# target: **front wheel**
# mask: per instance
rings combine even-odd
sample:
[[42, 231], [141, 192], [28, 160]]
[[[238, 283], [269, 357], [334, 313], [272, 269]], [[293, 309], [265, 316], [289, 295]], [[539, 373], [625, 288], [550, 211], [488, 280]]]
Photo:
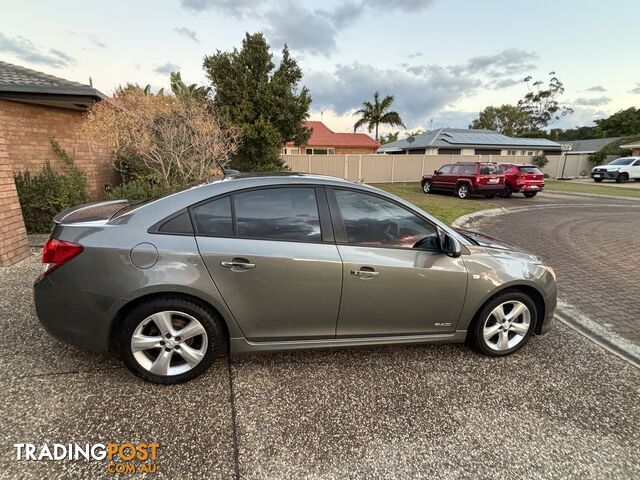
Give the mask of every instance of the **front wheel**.
[[224, 351], [225, 339], [221, 323], [214, 313], [199, 303], [180, 297], [168, 296], [151, 300], [136, 307], [125, 317], [118, 340], [118, 347], [121, 358], [130, 371], [145, 380], [161, 384], [173, 384], [185, 382], [198, 376], [206, 371], [218, 355]]
[[513, 192], [509, 184], [505, 184], [504, 188], [499, 194], [500, 197], [503, 198], [507, 198], [511, 197]]
[[615, 183], [623, 183], [627, 182], [629, 178], [628, 175], [629, 174], [623, 173], [617, 176], [615, 181], [617, 182]]
[[477, 315], [469, 331], [469, 339], [474, 347], [481, 353], [490, 356], [503, 356], [511, 354], [523, 347], [531, 337], [537, 317], [536, 305], [529, 296], [518, 291], [509, 291], [498, 296], [486, 304]]
[[536, 196], [538, 192], [534, 191], [532, 192], [523, 192], [523, 195], [527, 198], [532, 198]]
[[423, 192], [426, 194], [432, 193], [431, 192], [432, 188], [431, 182], [427, 181], [425, 181], [422, 187]]
[[468, 185], [464, 184], [461, 184], [457, 186], [455, 193], [458, 198], [463, 199], [468, 199], [470, 195], [470, 191]]
[[600, 183], [604, 180], [601, 178], [594, 178], [594, 180], [596, 183]]

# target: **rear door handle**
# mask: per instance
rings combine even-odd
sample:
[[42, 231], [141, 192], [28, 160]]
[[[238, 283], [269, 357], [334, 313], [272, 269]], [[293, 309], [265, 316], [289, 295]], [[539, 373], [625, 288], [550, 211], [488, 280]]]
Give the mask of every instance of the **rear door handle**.
[[234, 272], [242, 272], [256, 267], [255, 263], [251, 263], [247, 260], [242, 258], [235, 258], [231, 261], [221, 261], [220, 264], [221, 266], [229, 269]]
[[380, 275], [380, 272], [378, 272], [374, 271], [371, 267], [361, 267], [361, 269], [359, 270], [351, 270], [351, 274], [355, 276], [359, 277], [362, 279], [368, 279], [376, 277]]

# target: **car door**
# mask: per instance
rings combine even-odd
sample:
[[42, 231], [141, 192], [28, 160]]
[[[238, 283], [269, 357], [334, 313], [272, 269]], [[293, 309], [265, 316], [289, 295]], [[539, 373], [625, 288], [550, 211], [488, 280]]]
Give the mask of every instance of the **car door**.
[[397, 203], [372, 193], [341, 188], [327, 189], [337, 244], [343, 263], [343, 287], [337, 329], [337, 337], [380, 335], [393, 335], [449, 333], [455, 330], [465, 297], [467, 278], [467, 272], [462, 258], [451, 258], [440, 251], [437, 228], [425, 219]]
[[333, 238], [324, 189], [305, 186], [295, 187], [275, 187], [246, 190], [198, 204], [190, 209], [196, 233], [196, 238], [201, 255], [214, 282], [246, 337], [253, 341], [334, 337], [342, 284], [342, 263]]
[[630, 174], [630, 178], [640, 180], [640, 159], [637, 159], [633, 164], [631, 168]]
[[433, 187], [437, 189], [446, 189], [447, 187], [448, 177], [451, 170], [451, 165], [443, 165], [431, 179]]

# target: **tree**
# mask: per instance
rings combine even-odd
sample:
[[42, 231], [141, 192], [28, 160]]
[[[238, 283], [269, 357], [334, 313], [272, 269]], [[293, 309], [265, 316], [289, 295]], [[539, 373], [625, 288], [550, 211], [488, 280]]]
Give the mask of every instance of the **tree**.
[[601, 137], [614, 137], [640, 134], [640, 108], [631, 107], [629, 108], [618, 112], [605, 119], [600, 119], [595, 121], [596, 125], [595, 130]]
[[238, 126], [243, 142], [233, 158], [233, 165], [240, 170], [280, 170], [286, 168], [279, 155], [282, 146], [288, 141], [292, 141], [297, 145], [305, 144], [312, 131], [303, 124], [307, 118], [311, 101], [307, 87], [298, 87], [302, 79], [302, 72], [294, 58], [292, 58], [286, 45], [283, 50], [280, 64], [276, 70], [267, 42], [261, 32], [251, 35], [247, 33], [240, 48], [226, 53], [218, 50], [214, 55], [204, 57], [204, 69], [213, 86], [215, 107], [224, 126]]
[[182, 81], [180, 71], [176, 72], [171, 72], [170, 77], [170, 87], [173, 94], [177, 96], [206, 98], [209, 94], [211, 90], [211, 87], [199, 86], [196, 84], [187, 85]]
[[620, 138], [604, 146], [599, 150], [589, 155], [589, 158], [594, 164], [599, 165], [603, 163], [609, 156], [615, 156], [619, 157], [626, 156], [631, 154], [631, 150], [621, 148], [621, 145], [632, 144], [640, 141], [640, 134], [634, 135]]
[[353, 114], [360, 115], [360, 119], [354, 124], [354, 132], [359, 128], [366, 125], [369, 133], [375, 129], [375, 139], [378, 140], [378, 133], [379, 125], [400, 126], [405, 127], [398, 112], [389, 110], [394, 100], [393, 96], [389, 95], [380, 101], [379, 91], [375, 91], [373, 97], [373, 103], [367, 101], [363, 102], [362, 107]]
[[399, 132], [397, 130], [396, 132], [390, 133], [386, 135], [381, 135], [378, 140], [381, 144], [386, 144], [391, 143], [397, 141], [399, 136]]
[[238, 143], [238, 129], [222, 127], [211, 107], [210, 100], [197, 97], [178, 97], [171, 95], [150, 95], [137, 88], [123, 88], [116, 91], [112, 102], [96, 102], [89, 111], [84, 129], [88, 134], [105, 142], [111, 147], [118, 163], [123, 159], [132, 164], [138, 178], [143, 177], [151, 183], [158, 183], [167, 188], [180, 186], [204, 179], [218, 171], [218, 161], [222, 166], [228, 163], [231, 155], [236, 151]]
[[488, 106], [480, 113], [478, 118], [472, 121], [468, 128], [475, 129], [484, 129], [493, 130], [508, 136], [517, 136], [529, 130], [532, 122], [529, 114], [528, 114], [519, 107], [507, 104], [504, 104], [499, 107]]
[[555, 72], [549, 72], [550, 78], [548, 85], [545, 87], [543, 82], [539, 80], [531, 84], [532, 77], [528, 76], [524, 79], [529, 90], [517, 105], [530, 118], [529, 130], [537, 130], [542, 129], [557, 120], [569, 114], [573, 113], [573, 109], [569, 107], [559, 105], [558, 99], [564, 92], [564, 87], [562, 82], [556, 77]]

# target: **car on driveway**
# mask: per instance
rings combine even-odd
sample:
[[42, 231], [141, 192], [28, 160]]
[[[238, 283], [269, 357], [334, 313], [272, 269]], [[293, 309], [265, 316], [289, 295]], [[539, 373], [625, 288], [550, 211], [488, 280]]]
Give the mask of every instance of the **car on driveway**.
[[460, 162], [444, 165], [432, 174], [424, 175], [421, 181], [422, 192], [429, 194], [435, 191], [452, 192], [459, 198], [468, 199], [473, 194], [483, 194], [488, 198], [492, 198], [504, 190], [504, 176], [500, 165], [495, 163], [467, 162]]
[[53, 231], [43, 251], [44, 270], [33, 286], [38, 319], [50, 332], [68, 342], [97, 351], [115, 350], [133, 373], [148, 381], [169, 384], [188, 380], [204, 372], [219, 354], [382, 344], [450, 342], [468, 342], [485, 355], [502, 356], [518, 351], [532, 335], [549, 331], [556, 302], [555, 272], [539, 257], [490, 238], [452, 228], [404, 200], [373, 187], [332, 178], [300, 174], [234, 175], [222, 178], [160, 198], [137, 204], [115, 201], [90, 204], [66, 210], [55, 217]]
[[623, 183], [632, 179], [636, 181], [640, 181], [640, 157], [622, 157], [613, 161], [608, 164], [594, 167], [591, 172], [591, 176], [595, 182], [601, 182], [604, 180], [615, 180], [616, 183]]
[[522, 192], [526, 198], [531, 198], [544, 189], [544, 174], [534, 165], [505, 163], [502, 166], [505, 179], [504, 190], [498, 194], [504, 198], [508, 198], [514, 193]]

